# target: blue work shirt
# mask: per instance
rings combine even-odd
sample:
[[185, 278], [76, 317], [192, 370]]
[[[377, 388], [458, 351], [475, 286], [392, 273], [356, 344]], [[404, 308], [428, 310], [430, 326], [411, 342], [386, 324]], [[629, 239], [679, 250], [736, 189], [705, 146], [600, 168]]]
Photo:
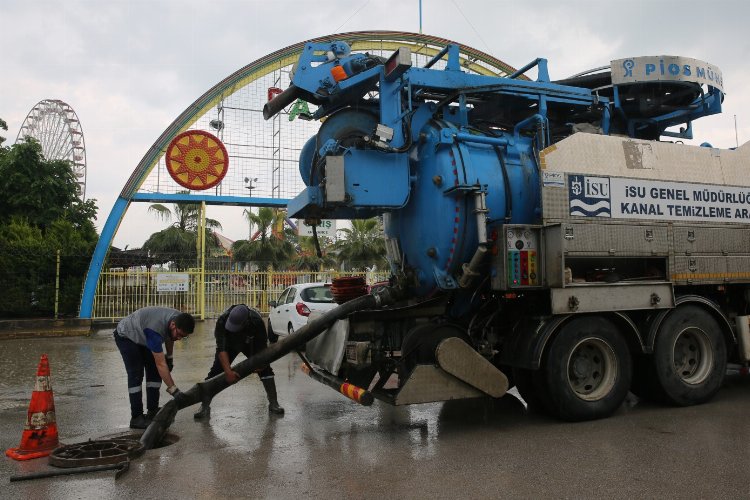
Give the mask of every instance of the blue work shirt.
[[116, 331], [120, 335], [130, 340], [139, 345], [147, 347], [151, 352], [163, 352], [163, 345], [167, 340], [171, 340], [169, 325], [181, 312], [172, 308], [153, 306], [139, 309], [124, 318], [118, 323]]

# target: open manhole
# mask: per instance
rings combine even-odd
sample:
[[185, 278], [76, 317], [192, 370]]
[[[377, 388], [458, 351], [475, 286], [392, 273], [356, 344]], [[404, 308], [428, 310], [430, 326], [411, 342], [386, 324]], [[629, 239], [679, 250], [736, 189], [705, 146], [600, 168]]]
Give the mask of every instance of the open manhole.
[[80, 467], [98, 465], [117, 464], [140, 456], [144, 451], [144, 446], [136, 439], [115, 438], [113, 439], [91, 440], [85, 442], [61, 446], [52, 452], [49, 457], [49, 464], [56, 467]]
[[[165, 433], [162, 438], [160, 442], [156, 443], [151, 449], [156, 449], [163, 448], [169, 446], [178, 442], [180, 438], [176, 435], [171, 433]], [[130, 432], [124, 434], [118, 435], [117, 438], [122, 438], [140, 441], [142, 433], [138, 432]]]
[[[126, 433], [109, 438], [105, 438], [62, 446], [54, 450], [49, 457], [49, 464], [56, 467], [69, 468], [99, 465], [118, 464], [138, 457], [144, 453], [145, 449], [140, 441], [141, 433]], [[167, 433], [157, 445], [153, 447], [154, 449], [166, 447], [177, 442], [180, 437]]]

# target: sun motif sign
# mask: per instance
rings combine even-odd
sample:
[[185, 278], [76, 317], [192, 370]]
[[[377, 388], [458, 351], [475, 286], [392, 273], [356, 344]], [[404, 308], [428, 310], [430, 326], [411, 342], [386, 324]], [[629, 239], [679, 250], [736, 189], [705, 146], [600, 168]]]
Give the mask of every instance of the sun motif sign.
[[180, 185], [191, 190], [204, 190], [216, 186], [226, 175], [228, 168], [228, 155], [225, 147], [219, 139], [210, 133], [198, 130], [190, 130], [177, 135], [170, 143], [166, 152], [166, 167], [172, 178]]

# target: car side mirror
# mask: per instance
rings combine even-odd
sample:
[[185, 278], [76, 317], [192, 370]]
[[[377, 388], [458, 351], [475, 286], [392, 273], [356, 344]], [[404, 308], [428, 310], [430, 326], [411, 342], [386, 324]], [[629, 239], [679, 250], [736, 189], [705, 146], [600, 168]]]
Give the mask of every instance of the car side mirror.
[[272, 308], [277, 306], [277, 302], [273, 300], [269, 301], [268, 302], [269, 307], [273, 307]]

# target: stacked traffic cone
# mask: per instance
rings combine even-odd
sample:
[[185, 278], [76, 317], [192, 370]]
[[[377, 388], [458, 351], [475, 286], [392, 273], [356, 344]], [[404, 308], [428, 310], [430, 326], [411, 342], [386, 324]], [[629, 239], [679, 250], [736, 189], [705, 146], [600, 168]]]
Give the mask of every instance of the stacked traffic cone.
[[28, 411], [27, 418], [19, 447], [6, 450], [6, 455], [17, 460], [27, 460], [46, 456], [59, 446], [58, 434], [56, 422], [53, 394], [50, 381], [50, 369], [47, 355], [43, 354], [39, 363], [35, 385]]

